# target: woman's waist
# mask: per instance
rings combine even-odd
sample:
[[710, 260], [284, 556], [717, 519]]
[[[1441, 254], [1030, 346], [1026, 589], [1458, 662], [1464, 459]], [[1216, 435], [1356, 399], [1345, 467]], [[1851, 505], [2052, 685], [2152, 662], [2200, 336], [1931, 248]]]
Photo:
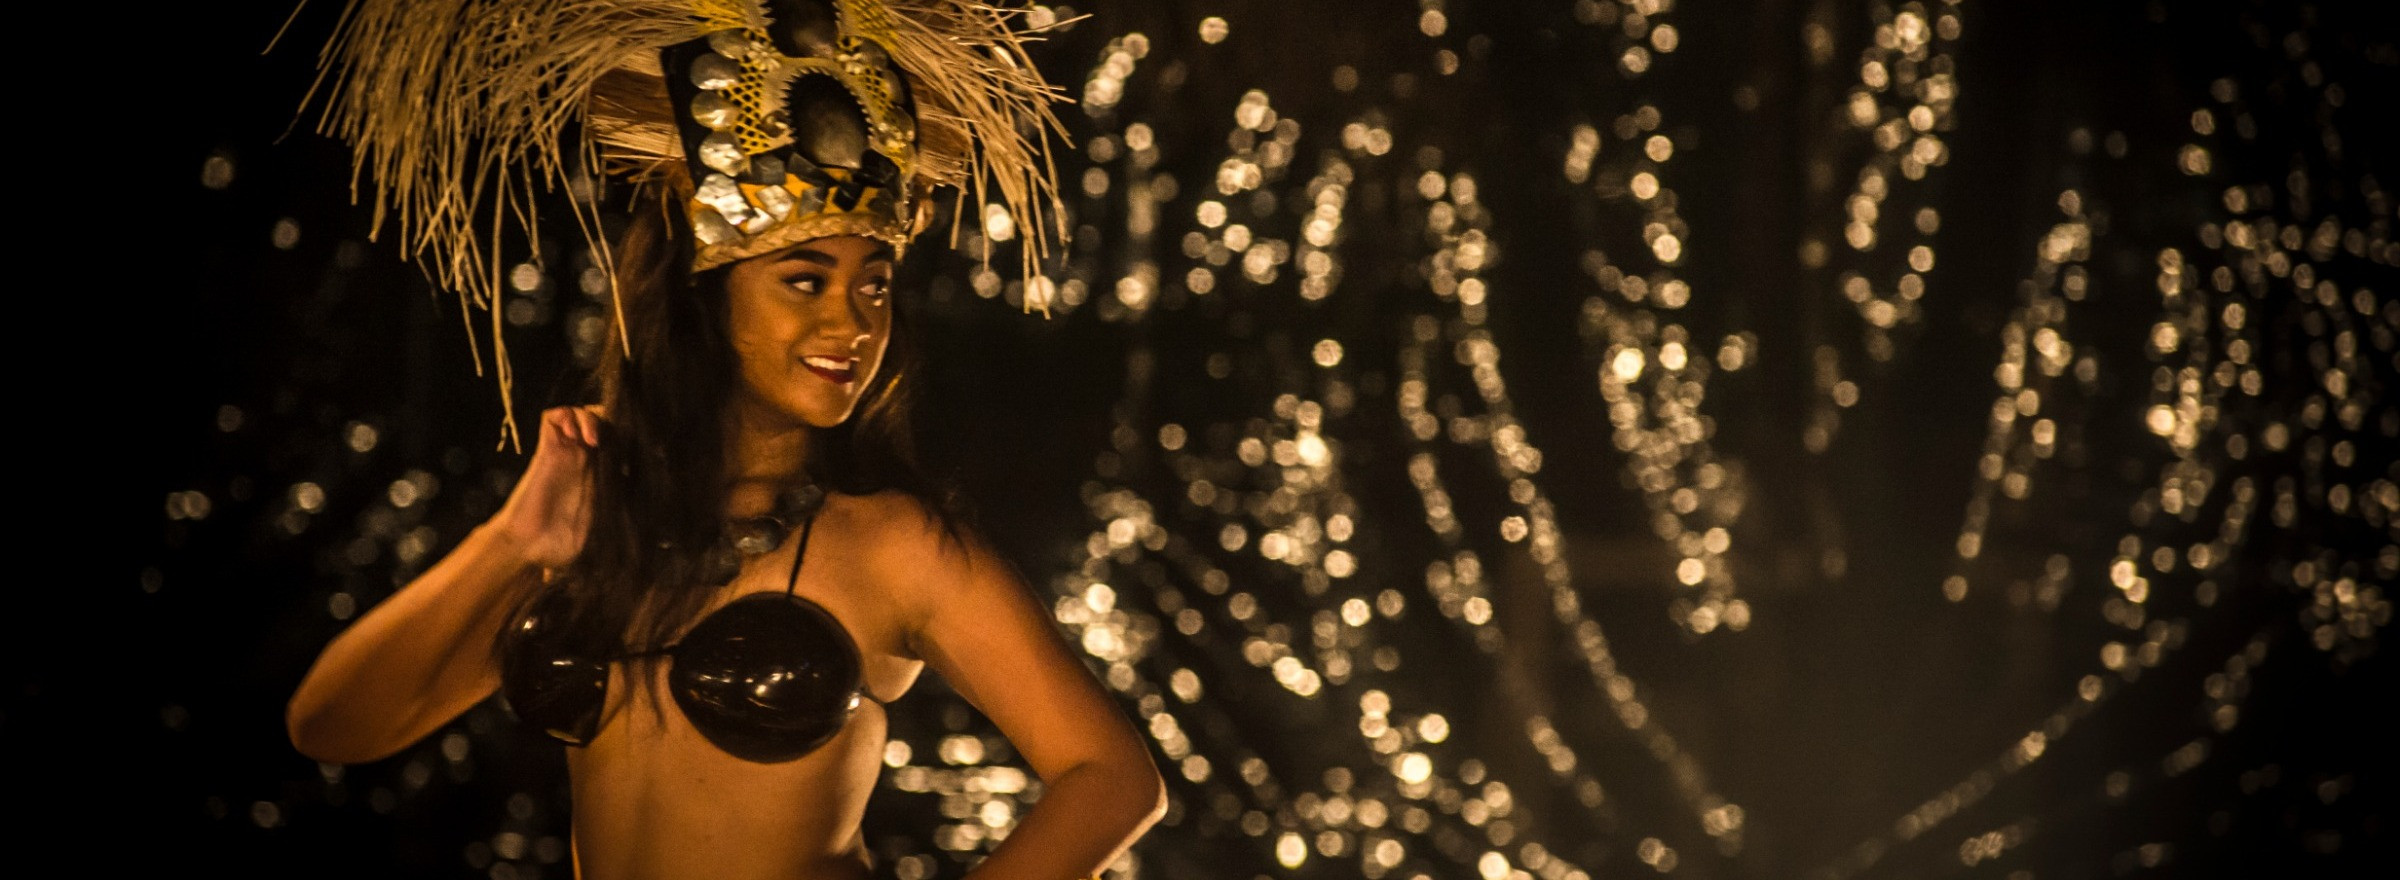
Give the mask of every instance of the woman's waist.
[[614, 880], [618, 878], [720, 880], [866, 880], [872, 869], [859, 827], [862, 810], [849, 809], [843, 798], [757, 797], [753, 791], [719, 791], [709, 796], [630, 799], [579, 779], [573, 821], [573, 839], [579, 880]]
[[[818, 876], [843, 864], [865, 865], [857, 828], [882, 768], [883, 720], [877, 712], [862, 713], [831, 740], [798, 760], [770, 763], [748, 762], [718, 749], [669, 710], [666, 718], [651, 717], [645, 707], [630, 707], [587, 746], [568, 748], [576, 833], [585, 859], [606, 853], [630, 858], [650, 850], [708, 862], [722, 858], [729, 863], [710, 867], [707, 876]], [[733, 865], [764, 858], [779, 870], [759, 874], [731, 871]]]

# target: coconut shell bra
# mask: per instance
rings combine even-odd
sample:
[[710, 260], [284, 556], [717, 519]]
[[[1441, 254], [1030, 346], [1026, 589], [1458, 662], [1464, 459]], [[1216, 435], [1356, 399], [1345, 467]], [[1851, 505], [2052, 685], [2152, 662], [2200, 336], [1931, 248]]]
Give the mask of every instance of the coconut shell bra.
[[[796, 760], [838, 735], [862, 700], [875, 700], [864, 688], [862, 654], [840, 622], [820, 605], [793, 593], [814, 520], [813, 514], [802, 525], [786, 591], [745, 594], [706, 616], [676, 643], [654, 652], [668, 656], [668, 689], [685, 717], [712, 745], [746, 762], [773, 763]], [[511, 709], [525, 722], [568, 745], [586, 745], [599, 731], [612, 662], [640, 655], [630, 652], [611, 657], [579, 656], [566, 650], [557, 630], [559, 609], [554, 602], [540, 603], [513, 629], [503, 647], [502, 692]]]

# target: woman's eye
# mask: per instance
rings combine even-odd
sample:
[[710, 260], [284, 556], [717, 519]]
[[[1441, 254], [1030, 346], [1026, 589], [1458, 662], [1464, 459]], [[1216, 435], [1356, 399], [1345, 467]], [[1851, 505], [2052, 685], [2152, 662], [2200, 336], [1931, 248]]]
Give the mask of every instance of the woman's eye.
[[889, 297], [890, 285], [888, 281], [877, 281], [862, 286], [859, 291], [873, 301], [881, 301]]
[[804, 276], [788, 282], [792, 288], [799, 292], [807, 294], [814, 294], [819, 292], [821, 288], [821, 279], [814, 276]]

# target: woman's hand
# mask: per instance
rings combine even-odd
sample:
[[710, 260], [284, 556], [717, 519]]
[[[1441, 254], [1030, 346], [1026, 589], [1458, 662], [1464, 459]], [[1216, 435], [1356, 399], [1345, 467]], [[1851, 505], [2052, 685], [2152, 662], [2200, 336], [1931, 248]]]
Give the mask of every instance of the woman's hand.
[[542, 412], [535, 451], [523, 475], [491, 523], [530, 564], [553, 570], [565, 567], [581, 553], [591, 521], [591, 460], [601, 438], [604, 411], [600, 406], [556, 407]]

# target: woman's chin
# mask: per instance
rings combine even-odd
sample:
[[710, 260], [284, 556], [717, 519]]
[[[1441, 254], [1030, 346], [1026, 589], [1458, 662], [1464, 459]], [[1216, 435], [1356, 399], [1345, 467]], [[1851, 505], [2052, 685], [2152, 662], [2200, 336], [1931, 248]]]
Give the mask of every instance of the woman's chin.
[[817, 429], [830, 429], [840, 426], [850, 419], [855, 408], [854, 402], [844, 401], [839, 404], [810, 406], [794, 414], [801, 423]]
[[827, 429], [837, 427], [851, 419], [857, 403], [847, 395], [836, 392], [823, 394], [784, 394], [771, 397], [752, 396], [754, 423], [762, 427], [772, 424], [793, 428]]

